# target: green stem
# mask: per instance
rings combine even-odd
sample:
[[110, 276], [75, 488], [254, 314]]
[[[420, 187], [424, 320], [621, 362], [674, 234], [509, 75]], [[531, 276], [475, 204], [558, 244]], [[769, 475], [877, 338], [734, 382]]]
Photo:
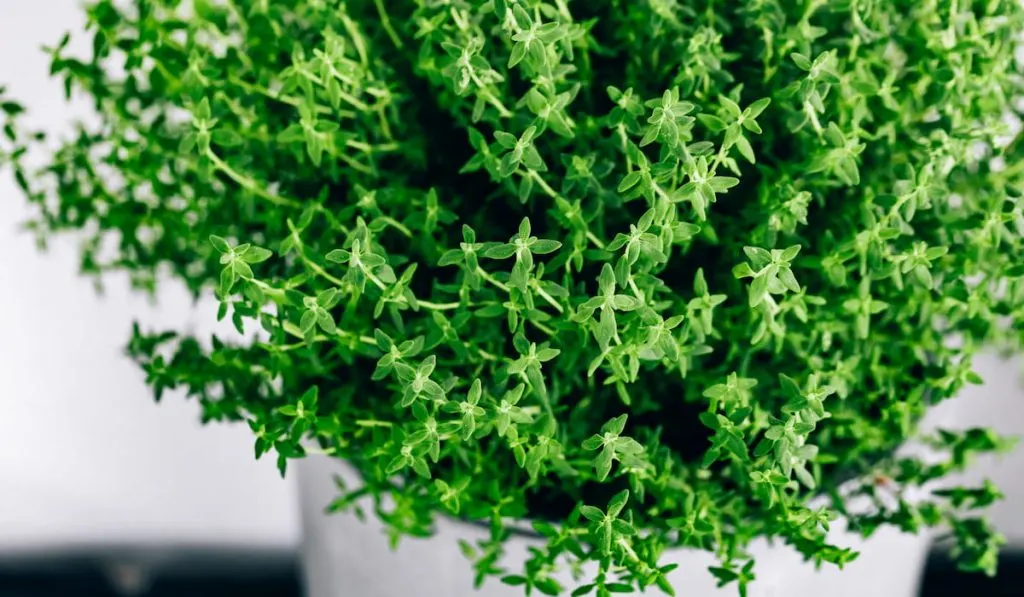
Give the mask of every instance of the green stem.
[[263, 188], [253, 179], [235, 170], [218, 156], [211, 150], [207, 150], [207, 156], [215, 167], [244, 188], [258, 196], [277, 205], [288, 207], [297, 207], [302, 206], [300, 202], [271, 193]]
[[357, 426], [366, 427], [380, 427], [389, 428], [393, 426], [393, 423], [385, 421], [376, 420], [368, 419], [355, 420], [355, 423]]
[[308, 258], [305, 252], [305, 248], [298, 236], [297, 232], [292, 226], [292, 232], [297, 250], [301, 259], [306, 266], [316, 274], [322, 277], [336, 286], [340, 287], [344, 287], [344, 281], [328, 272], [320, 265]]
[[557, 424], [557, 420], [554, 414], [553, 408], [551, 404], [550, 399], [546, 391], [542, 392], [535, 392], [539, 397], [541, 401], [545, 411], [548, 416]]
[[543, 299], [557, 310], [560, 314], [564, 313], [564, 309], [562, 305], [557, 302], [552, 296], [541, 288], [538, 283], [534, 288]]
[[361, 263], [359, 265], [361, 270], [367, 277], [370, 280], [382, 291], [386, 291], [387, 286], [366, 267]]
[[486, 281], [490, 283], [503, 291], [507, 293], [509, 292], [509, 287], [503, 283], [499, 281], [493, 277], [488, 273], [481, 268], [477, 267], [476, 273], [482, 277]]
[[[326, 272], [321, 266], [310, 260], [305, 254], [304, 247], [298, 238], [297, 231], [289, 222], [290, 231], [295, 237], [297, 249], [301, 259], [313, 272], [340, 287], [344, 285], [342, 280]], [[436, 303], [429, 301], [417, 301], [420, 307], [440, 311], [457, 309], [462, 303]], [[357, 336], [351, 333], [339, 329], [335, 335], [343, 338], [350, 339], [355, 338], [362, 343], [370, 346], [377, 347], [377, 342], [375, 338], [368, 336]], [[298, 326], [291, 322], [284, 322], [283, 328], [286, 333], [301, 339], [305, 338]], [[497, 362], [503, 359], [480, 348], [476, 348], [477, 353], [483, 360]], [[361, 268], [364, 274], [382, 290], [386, 290], [386, 285], [378, 278], [365, 268]], [[253, 281], [266, 290], [283, 292], [259, 281]], [[326, 340], [327, 337], [317, 335], [313, 339], [319, 341]], [[553, 336], [553, 331], [548, 333]], [[466, 348], [471, 348], [468, 343]]]
[[346, 146], [368, 153], [383, 153], [396, 151], [400, 149], [400, 145], [394, 142], [384, 143], [374, 145], [355, 140], [346, 140]]
[[486, 360], [491, 361], [499, 361], [503, 359], [494, 355], [488, 352], [478, 348], [477, 351], [480, 356]]
[[[478, 267], [476, 273], [488, 282], [500, 289], [504, 292], [508, 293], [510, 289], [507, 285], [499, 281], [482, 269]], [[527, 319], [527, 321], [549, 336], [555, 336], [556, 332], [542, 323]], [[563, 312], [562, 307], [555, 302], [551, 303], [561, 312]], [[552, 302], [554, 299], [550, 297]]]
[[285, 300], [285, 291], [292, 287], [287, 287], [283, 289], [272, 286], [258, 279], [253, 279], [251, 280], [247, 280], [247, 283], [253, 284], [265, 291], [263, 292], [274, 300]]
[[[316, 274], [322, 277], [336, 286], [343, 287], [345, 284], [343, 280], [329, 273], [321, 266], [315, 262], [309, 259], [305, 253], [304, 247], [297, 235], [297, 231], [293, 227], [291, 231], [296, 241], [296, 247], [301, 258], [305, 265]], [[436, 303], [431, 301], [417, 300], [418, 306], [433, 310], [444, 311], [456, 309], [462, 304], [458, 302], [442, 303]], [[387, 286], [381, 280], [365, 267], [361, 267], [364, 274], [381, 290], [386, 290]]]
[[[372, 111], [372, 107], [344, 90], [340, 90], [339, 93], [340, 98], [359, 111], [365, 113]], [[317, 75], [306, 70], [300, 70], [299, 73], [305, 78], [319, 87], [326, 87], [324, 81]]]
[[[242, 88], [249, 92], [265, 96], [269, 99], [298, 108], [303, 102], [298, 98], [290, 96], [276, 94], [265, 87], [247, 82], [235, 77], [228, 77], [229, 82]], [[347, 118], [354, 118], [356, 113], [344, 110], [334, 110], [316, 103], [314, 109], [318, 114], [329, 115], [335, 115]]]
[[410, 229], [400, 222], [390, 217], [386, 216], [382, 216], [380, 219], [392, 227], [399, 231], [408, 238], [412, 238], [413, 234]]
[[287, 224], [294, 242], [296, 250], [305, 265], [316, 274], [338, 287], [344, 287], [344, 281], [328, 272], [321, 266], [309, 258], [306, 254], [304, 244], [296, 229], [290, 220]]
[[[528, 170], [527, 177], [531, 178], [546, 194], [555, 199], [563, 199], [559, 193], [552, 187], [534, 170]], [[605, 243], [602, 241], [587, 228], [586, 235], [587, 239], [595, 245], [599, 249], [605, 249]]]
[[[367, 336], [353, 334], [340, 329], [338, 329], [334, 336], [345, 339], [355, 339], [364, 344], [378, 348], [377, 342], [375, 338]], [[287, 333], [293, 336], [302, 339], [306, 339], [300, 328], [292, 322], [287, 321], [283, 323], [282, 329]], [[328, 336], [316, 335], [312, 340], [321, 341], [328, 339]]]
[[374, 169], [343, 153], [339, 153], [338, 157], [348, 165], [354, 169], [365, 174], [374, 174]]
[[430, 310], [443, 311], [455, 310], [461, 306], [461, 302], [441, 303], [437, 303], [417, 299], [417, 303], [419, 306]]
[[642, 301], [645, 301], [645, 297], [643, 293], [636, 284], [634, 279], [630, 276], [628, 284], [636, 297]]
[[547, 326], [539, 322], [533, 320], [527, 319], [528, 322], [536, 327], [541, 331], [548, 335], [553, 337], [556, 336], [556, 332]]
[[403, 45], [396, 31], [391, 24], [390, 18], [386, 11], [382, 0], [375, 0], [375, 4], [381, 19], [382, 25], [393, 43], [398, 49], [402, 49]]
[[500, 118], [510, 118], [512, 114], [497, 97], [494, 96], [491, 92], [478, 77], [475, 73], [471, 72], [471, 79], [480, 90], [480, 95], [498, 110]]

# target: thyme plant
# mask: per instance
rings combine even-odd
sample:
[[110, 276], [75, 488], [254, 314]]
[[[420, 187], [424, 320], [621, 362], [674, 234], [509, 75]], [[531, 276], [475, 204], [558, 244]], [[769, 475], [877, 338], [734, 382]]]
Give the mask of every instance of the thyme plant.
[[[1004, 122], [1021, 84], [1012, 53], [1024, 16], [1019, 0], [196, 0], [91, 0], [86, 9], [91, 49], [74, 56], [66, 37], [48, 51], [68, 94], [89, 98], [100, 118], [61, 138], [41, 169], [27, 161], [47, 137], [23, 124], [21, 104], [3, 94], [3, 161], [37, 211], [28, 225], [42, 240], [70, 230], [83, 236], [83, 273], [127, 272], [136, 288], [151, 293], [167, 274], [199, 295], [215, 291], [221, 311], [248, 340], [136, 328], [128, 346], [157, 395], [178, 389], [201, 402], [205, 420], [245, 421], [254, 433], [256, 457], [273, 454], [283, 474], [289, 461], [315, 451], [346, 460], [361, 471], [364, 486], [343, 488], [332, 508], [345, 510], [367, 495], [393, 538], [428, 535], [438, 515], [487, 522], [490, 538], [464, 547], [481, 583], [492, 576], [530, 592], [608, 595], [656, 586], [673, 595], [665, 551], [682, 545], [718, 555], [712, 574], [744, 591], [758, 570], [744, 548], [755, 536], [775, 537], [816, 563], [844, 565], [858, 554], [827, 539], [828, 525], [840, 515], [865, 536], [884, 524], [912, 532], [939, 525], [950, 529], [963, 567], [993, 572], [1001, 538], [976, 511], [1000, 497], [992, 485], [936, 490], [915, 501], [905, 493], [963, 467], [972, 453], [999, 449], [1006, 442], [986, 429], [918, 433], [924, 411], [978, 380], [970, 357], [986, 343], [1019, 347], [1024, 327], [1024, 158]], [[505, 570], [500, 556], [515, 519], [529, 519], [543, 541], [523, 570]], [[896, 448], [916, 438], [947, 456], [929, 461], [896, 455]], [[552, 572], [597, 563], [577, 587], [562, 587]], [[846, 508], [859, 495], [875, 505], [862, 512]]]

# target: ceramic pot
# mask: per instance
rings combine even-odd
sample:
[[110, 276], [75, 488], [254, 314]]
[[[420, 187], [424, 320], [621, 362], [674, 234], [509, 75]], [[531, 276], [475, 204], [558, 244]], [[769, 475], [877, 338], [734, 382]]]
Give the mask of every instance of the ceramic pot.
[[[523, 597], [522, 587], [510, 587], [491, 577], [479, 590], [472, 587], [473, 569], [458, 547], [459, 539], [473, 543], [486, 537], [487, 531], [478, 525], [439, 515], [434, 536], [428, 539], [403, 538], [396, 551], [390, 548], [382, 523], [370, 514], [363, 522], [350, 512], [325, 514], [325, 507], [340, 494], [334, 479], [340, 476], [348, 487], [359, 487], [359, 473], [342, 461], [319, 456], [296, 461], [302, 519], [302, 570], [307, 597], [407, 597], [412, 595], [428, 597]], [[927, 532], [912, 536], [886, 526], [867, 539], [848, 531], [844, 520], [832, 524], [830, 539], [833, 544], [854, 549], [861, 555], [842, 570], [830, 565], [817, 569], [790, 546], [758, 539], [748, 549], [756, 560], [756, 580], [750, 585], [747, 597], [916, 597], [933, 536]], [[736, 585], [720, 589], [707, 567], [717, 564], [713, 555], [702, 551], [680, 548], [667, 551], [660, 563], [679, 565], [668, 577], [679, 595], [690, 597], [737, 597]], [[521, 571], [531, 548], [540, 540], [525, 533], [511, 536], [502, 565], [514, 572]], [[956, 399], [933, 410], [922, 424], [922, 428], [957, 427], [968, 404]], [[570, 591], [584, 582], [574, 581], [567, 571], [555, 578]], [[921, 446], [907, 446], [900, 452], [927, 457], [927, 452]]]
[[[339, 495], [333, 478], [340, 475], [349, 486], [359, 486], [358, 474], [346, 463], [321, 457], [310, 457], [296, 463], [303, 515], [302, 563], [307, 597], [407, 597], [411, 595], [434, 597], [523, 597], [523, 588], [507, 586], [491, 578], [478, 591], [472, 587], [473, 569], [457, 545], [460, 538], [473, 542], [486, 536], [485, 528], [446, 517], [438, 517], [435, 536], [429, 539], [403, 538], [395, 552], [390, 549], [383, 525], [371, 515], [363, 522], [351, 513], [324, 514], [324, 507]], [[749, 548], [756, 559], [757, 580], [750, 586], [749, 597], [915, 597], [931, 539], [926, 533], [918, 536], [904, 534], [893, 528], [883, 528], [867, 540], [846, 531], [840, 520], [832, 528], [834, 543], [861, 551], [860, 557], [841, 571], [830, 566], [817, 570], [790, 547], [759, 540]], [[736, 596], [735, 584], [720, 590], [707, 568], [716, 562], [708, 552], [676, 548], [666, 553], [661, 562], [679, 564], [669, 577], [678, 594], [691, 597]], [[514, 535], [507, 544], [505, 564], [511, 571], [520, 571], [537, 539], [524, 534]], [[579, 586], [567, 573], [557, 578], [565, 587]]]

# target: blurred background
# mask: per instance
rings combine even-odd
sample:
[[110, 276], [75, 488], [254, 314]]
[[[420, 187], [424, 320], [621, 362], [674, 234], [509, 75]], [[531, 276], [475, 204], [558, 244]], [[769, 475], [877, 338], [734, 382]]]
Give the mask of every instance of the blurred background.
[[[97, 296], [90, 281], [77, 277], [77, 249], [73, 238], [55, 239], [47, 253], [39, 253], [31, 236], [17, 232], [17, 225], [28, 215], [17, 188], [5, 173], [0, 184], [0, 334], [0, 597], [56, 595], [298, 595], [294, 557], [299, 543], [299, 515], [294, 486], [278, 476], [272, 461], [254, 462], [250, 431], [245, 427], [199, 426], [197, 406], [171, 394], [155, 405], [140, 371], [121, 353], [134, 318], [155, 326], [213, 330], [215, 310], [210, 304], [193, 306], [182, 288], [166, 283], [158, 305], [129, 293], [125, 279], [110, 278], [104, 296]], [[48, 78], [48, 59], [40, 46], [56, 42], [65, 31], [78, 31], [82, 22], [77, 0], [0, 0], [0, 79], [29, 107], [31, 124], [55, 131], [88, 112], [64, 101], [60, 84]], [[1024, 449], [1008, 456], [979, 463], [970, 476], [995, 480], [1008, 495], [991, 513], [1011, 543], [998, 581], [959, 575], [948, 568], [939, 544], [925, 583], [924, 595], [1019, 595], [1024, 568], [1014, 555], [1024, 546]], [[1005, 361], [991, 354], [977, 364], [986, 385], [972, 388], [961, 400], [971, 401], [970, 418], [957, 421], [962, 425], [990, 425], [1008, 434], [1024, 433], [1024, 396], [1020, 361]]]

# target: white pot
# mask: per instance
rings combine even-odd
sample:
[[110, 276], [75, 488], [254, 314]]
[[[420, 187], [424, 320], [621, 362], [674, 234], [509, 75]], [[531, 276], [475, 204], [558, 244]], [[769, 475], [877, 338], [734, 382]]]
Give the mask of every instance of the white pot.
[[[339, 493], [333, 478], [340, 475], [348, 487], [359, 487], [358, 474], [346, 463], [318, 456], [296, 462], [302, 517], [302, 565], [307, 597], [409, 597], [523, 597], [522, 587], [509, 587], [490, 577], [479, 591], [472, 588], [473, 568], [457, 546], [460, 539], [474, 542], [486, 537], [486, 529], [439, 515], [435, 535], [429, 539], [403, 538], [395, 552], [390, 549], [383, 525], [369, 512], [365, 523], [349, 512], [326, 515], [324, 509]], [[748, 597], [916, 597], [932, 538], [930, 532], [912, 536], [886, 526], [867, 539], [846, 531], [844, 521], [835, 521], [830, 538], [834, 544], [859, 550], [860, 556], [841, 571], [829, 564], [818, 570], [790, 546], [758, 540], [748, 548], [755, 558], [756, 580], [749, 586]], [[679, 564], [668, 577], [680, 597], [735, 597], [738, 593], [734, 584], [720, 590], [707, 568], [717, 561], [707, 552], [675, 548], [664, 555], [661, 564]], [[536, 539], [515, 534], [506, 545], [505, 568], [519, 574]], [[924, 425], [955, 425], [964, 402], [952, 401], [933, 411]], [[571, 590], [580, 584], [567, 573], [556, 579]]]
[[[492, 578], [478, 591], [472, 589], [473, 568], [457, 546], [460, 538], [473, 542], [486, 537], [486, 531], [474, 525], [438, 516], [435, 536], [429, 539], [403, 538], [395, 552], [390, 549], [382, 524], [371, 515], [363, 522], [350, 513], [324, 514], [324, 507], [339, 495], [333, 477], [340, 476], [351, 486], [358, 486], [358, 475], [345, 463], [321, 457], [310, 457], [296, 463], [303, 516], [302, 562], [307, 597], [407, 597], [413, 595], [445, 597], [523, 597], [523, 588], [507, 586]], [[882, 529], [866, 541], [841, 529], [838, 520], [833, 529], [835, 543], [862, 551], [860, 557], [842, 571], [829, 567], [817, 571], [790, 547], [759, 541], [750, 547], [756, 559], [757, 580], [750, 586], [749, 597], [915, 597], [930, 541], [929, 535], [910, 536], [891, 528]], [[707, 568], [716, 563], [712, 555], [701, 551], [678, 549], [670, 551], [660, 563], [676, 563], [680, 565], [669, 577], [679, 595], [694, 597], [737, 595], [735, 585], [719, 590]], [[520, 572], [535, 539], [515, 534], [506, 545], [505, 565], [513, 572]], [[566, 588], [579, 586], [567, 575], [558, 578]]]

